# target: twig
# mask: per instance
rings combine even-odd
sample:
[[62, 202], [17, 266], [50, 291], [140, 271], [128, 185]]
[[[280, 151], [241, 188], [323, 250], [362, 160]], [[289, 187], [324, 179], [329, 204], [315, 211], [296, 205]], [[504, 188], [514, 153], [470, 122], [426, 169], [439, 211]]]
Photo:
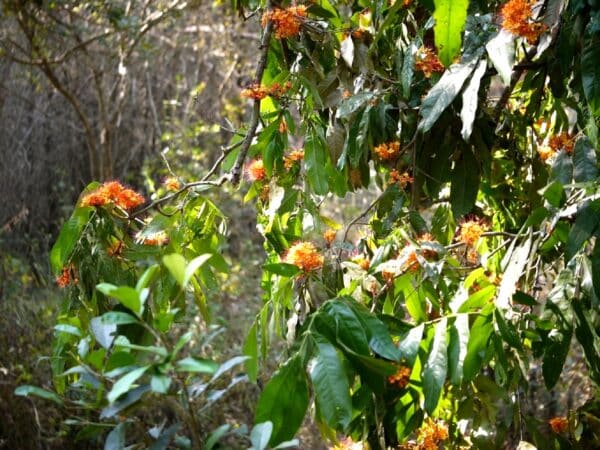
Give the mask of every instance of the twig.
[[376, 205], [380, 200], [383, 193], [382, 193], [368, 205], [368, 207], [356, 217], [346, 226], [342, 241], [342, 242], [346, 242], [347, 238], [350, 228], [367, 215], [372, 208], [376, 206]]
[[[253, 139], [256, 133], [260, 117], [260, 100], [254, 100], [254, 103], [249, 127], [246, 136], [242, 142], [240, 152], [231, 173], [231, 182], [235, 187], [239, 184], [242, 172], [242, 168]], [[260, 84], [266, 67], [271, 35], [273, 28], [272, 21], [268, 21], [261, 40], [261, 52], [254, 79], [257, 84]], [[270, 0], [267, 4], [267, 10], [272, 6]]]

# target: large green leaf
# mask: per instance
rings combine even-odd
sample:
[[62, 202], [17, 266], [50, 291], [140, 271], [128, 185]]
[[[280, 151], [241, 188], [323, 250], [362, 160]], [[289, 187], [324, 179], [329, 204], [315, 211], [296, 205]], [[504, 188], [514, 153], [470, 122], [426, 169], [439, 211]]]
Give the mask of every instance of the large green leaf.
[[448, 358], [446, 334], [447, 334], [447, 319], [443, 318], [436, 325], [432, 347], [422, 373], [423, 387], [425, 400], [424, 404], [424, 408], [430, 415], [435, 410], [438, 404], [448, 369]]
[[113, 403], [120, 396], [125, 393], [129, 391], [133, 385], [151, 366], [144, 366], [132, 370], [125, 375], [116, 382], [113, 386], [111, 390], [107, 395], [107, 398], [110, 403]]
[[448, 375], [452, 384], [457, 385], [461, 384], [463, 376], [463, 366], [467, 351], [467, 347], [469, 339], [469, 314], [458, 314], [450, 329], [449, 337], [448, 362]]
[[583, 204], [577, 213], [577, 216], [573, 225], [569, 233], [567, 244], [565, 252], [565, 257], [567, 261], [573, 258], [583, 245], [596, 231], [600, 224], [600, 200], [594, 200], [594, 201]]
[[122, 422], [112, 429], [110, 433], [108, 434], [104, 444], [104, 450], [123, 450], [125, 447], [125, 429], [126, 423]]
[[407, 366], [412, 367], [415, 361], [416, 357], [422, 338], [424, 330], [424, 324], [421, 324], [411, 329], [401, 340], [399, 347], [401, 361], [406, 361]]
[[334, 346], [318, 335], [315, 340], [317, 351], [314, 365], [310, 373], [314, 388], [319, 412], [325, 421], [330, 427], [342, 431], [348, 426], [352, 417], [352, 403], [349, 394], [349, 384], [341, 361]]
[[564, 330], [560, 331], [555, 329], [549, 334], [548, 338], [550, 342], [546, 344], [543, 358], [542, 371], [546, 387], [549, 390], [554, 387], [558, 380], [562, 371], [570, 346], [572, 335], [572, 330]]
[[479, 371], [485, 359], [486, 354], [490, 337], [493, 331], [493, 323], [491, 314], [488, 311], [487, 314], [478, 317], [471, 328], [469, 340], [467, 347], [467, 353], [464, 362], [463, 371], [464, 381], [470, 381], [475, 377]]
[[69, 219], [62, 227], [56, 242], [52, 248], [50, 254], [50, 259], [52, 270], [57, 275], [67, 263], [75, 246], [79, 239], [81, 233], [89, 219], [92, 211], [92, 208], [77, 208]]
[[471, 211], [475, 203], [479, 186], [480, 178], [480, 173], [479, 166], [472, 152], [470, 151], [464, 151], [461, 159], [457, 161], [451, 175], [451, 185], [450, 200], [452, 207], [453, 214], [457, 218]]
[[485, 73], [487, 66], [487, 62], [484, 60], [480, 61], [472, 76], [463, 92], [462, 99], [462, 107], [460, 115], [462, 122], [462, 127], [461, 134], [464, 140], [468, 141], [471, 135], [473, 128], [473, 124], [477, 109], [479, 97], [478, 95], [481, 79]]
[[327, 157], [328, 153], [324, 143], [318, 136], [316, 132], [311, 132], [306, 140], [304, 148], [305, 152], [304, 159], [305, 167], [310, 186], [311, 186], [316, 195], [324, 195], [328, 193], [329, 189], [326, 166], [327, 166]]
[[62, 406], [63, 402], [61, 397], [55, 393], [35, 386], [29, 385], [23, 385], [15, 388], [14, 394], [18, 396], [27, 396], [32, 395], [48, 400], [52, 401]]
[[143, 306], [142, 299], [139, 292], [135, 289], [128, 286], [116, 286], [109, 283], [101, 283], [96, 286], [97, 290], [101, 292], [105, 295], [116, 299], [123, 305], [139, 316], [143, 311]]
[[[330, 317], [334, 319], [335, 327], [335, 338], [356, 353], [364, 355], [369, 355], [369, 343], [365, 327], [363, 325], [352, 309], [342, 300], [333, 300], [326, 303], [321, 310], [322, 314]], [[329, 322], [325, 316], [326, 323]]]
[[308, 385], [305, 372], [299, 355], [295, 355], [280, 368], [266, 385], [258, 401], [255, 418], [255, 424], [269, 421], [273, 422], [273, 430], [270, 442], [271, 447], [292, 438], [302, 423], [309, 401]]
[[515, 35], [505, 30], [501, 29], [486, 45], [486, 50], [490, 60], [500, 76], [505, 86], [508, 86], [510, 83], [515, 54]]
[[592, 37], [586, 39], [581, 57], [581, 73], [584, 92], [592, 113], [597, 118], [600, 114], [600, 39], [597, 33]]
[[183, 359], [176, 362], [176, 372], [186, 372], [197, 373], [214, 374], [217, 370], [219, 368], [219, 364], [214, 361], [206, 359], [199, 359], [191, 357], [187, 357]]
[[575, 182], [583, 182], [595, 180], [598, 175], [596, 151], [587, 137], [578, 139], [575, 145], [573, 157], [574, 169], [574, 178]]
[[442, 76], [438, 82], [429, 92], [421, 104], [420, 113], [421, 119], [417, 128], [422, 132], [429, 131], [444, 111], [454, 100], [477, 64], [477, 57], [469, 62], [452, 65]]
[[434, 0], [435, 10], [433, 16], [435, 20], [434, 32], [435, 36], [435, 44], [438, 50], [438, 55], [441, 62], [447, 67], [452, 63], [456, 56], [460, 53], [462, 41], [462, 33], [466, 22], [469, 0]]

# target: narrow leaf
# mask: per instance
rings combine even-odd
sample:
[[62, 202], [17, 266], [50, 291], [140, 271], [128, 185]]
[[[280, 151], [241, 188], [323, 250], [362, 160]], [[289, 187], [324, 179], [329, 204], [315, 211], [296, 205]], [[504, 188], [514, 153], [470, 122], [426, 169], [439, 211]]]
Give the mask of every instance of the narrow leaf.
[[448, 369], [447, 344], [446, 336], [447, 332], [447, 319], [443, 318], [436, 325], [432, 347], [422, 373], [423, 388], [425, 399], [424, 408], [430, 415], [435, 410], [438, 404]]
[[23, 385], [15, 388], [14, 394], [18, 396], [27, 396], [32, 395], [48, 400], [52, 401], [62, 406], [63, 402], [60, 396], [55, 393], [35, 386], [29, 385]]
[[485, 73], [487, 65], [487, 61], [483, 60], [479, 62], [479, 63], [465, 89], [462, 96], [462, 107], [460, 115], [462, 122], [462, 127], [461, 134], [464, 140], [468, 141], [471, 135], [478, 104], [478, 95], [481, 79]]
[[133, 370], [118, 380], [113, 386], [110, 392], [108, 393], [107, 398], [110, 403], [112, 403], [120, 396], [130, 390], [134, 383], [148, 370], [150, 366], [144, 366]]
[[505, 86], [509, 86], [515, 57], [515, 36], [511, 33], [503, 29], [501, 29], [496, 36], [489, 41], [486, 45], [486, 50], [490, 60], [500, 76]]

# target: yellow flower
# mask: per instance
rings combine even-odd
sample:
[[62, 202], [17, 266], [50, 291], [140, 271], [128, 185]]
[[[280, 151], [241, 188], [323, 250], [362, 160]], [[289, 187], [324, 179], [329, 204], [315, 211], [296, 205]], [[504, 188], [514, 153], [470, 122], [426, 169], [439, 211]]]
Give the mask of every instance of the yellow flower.
[[336, 234], [337, 234], [335, 230], [331, 229], [327, 229], [323, 234], [323, 236], [328, 246], [330, 246], [333, 242], [335, 240]]
[[181, 184], [177, 178], [175, 177], [169, 177], [164, 180], [163, 184], [167, 190], [172, 191], [177, 191], [181, 188]]

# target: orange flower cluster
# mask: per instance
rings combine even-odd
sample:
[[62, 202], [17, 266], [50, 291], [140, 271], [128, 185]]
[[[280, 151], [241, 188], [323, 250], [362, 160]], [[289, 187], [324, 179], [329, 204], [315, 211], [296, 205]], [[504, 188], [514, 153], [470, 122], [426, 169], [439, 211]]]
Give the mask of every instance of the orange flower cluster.
[[556, 152], [563, 150], [568, 154], [572, 154], [573, 152], [575, 141], [574, 136], [566, 132], [564, 132], [557, 135], [553, 135], [549, 140], [549, 148]]
[[327, 245], [330, 246], [332, 246], [331, 245], [335, 239], [337, 233], [335, 230], [331, 229], [327, 229], [324, 233], [323, 236]]
[[291, 6], [285, 9], [275, 8], [272, 10], [264, 13], [261, 22], [264, 29], [269, 21], [273, 22], [274, 33], [276, 38], [281, 39], [293, 37], [300, 33], [302, 18], [306, 17], [307, 13], [307, 8], [303, 4], [298, 6]]
[[429, 418], [421, 427], [418, 432], [418, 438], [419, 444], [414, 448], [420, 450], [438, 450], [440, 442], [447, 440], [449, 436], [447, 427], [445, 424], [436, 422]]
[[389, 184], [397, 184], [402, 190], [409, 184], [414, 183], [414, 178], [408, 174], [408, 172], [399, 173], [395, 168], [389, 173]]
[[284, 166], [286, 170], [290, 170], [296, 163], [302, 161], [304, 158], [304, 150], [302, 149], [295, 149], [297, 150], [292, 150], [289, 154], [284, 157]]
[[144, 197], [131, 189], [123, 187], [119, 182], [115, 181], [105, 183], [95, 190], [82, 198], [81, 205], [83, 207], [91, 206], [96, 207], [104, 206], [108, 204], [113, 203], [121, 208], [125, 210], [130, 210], [144, 203], [145, 201]]
[[269, 96], [276, 98], [280, 98], [286, 94], [292, 86], [292, 83], [289, 81], [282, 85], [283, 84], [278, 83], [274, 83], [270, 86], [255, 83], [251, 85], [247, 88], [243, 90], [240, 95], [245, 98], [248, 98], [256, 100], [261, 100]]
[[78, 279], [75, 274], [74, 265], [69, 265], [64, 267], [63, 267], [61, 275], [56, 278], [56, 283], [58, 287], [63, 288], [67, 287], [68, 285], [72, 284], [74, 285], [78, 283]]
[[415, 247], [409, 244], [403, 251], [404, 255], [406, 256], [406, 260], [404, 264], [404, 269], [407, 271], [414, 272], [418, 270], [420, 266], [417, 255]]
[[533, 22], [533, 12], [532, 7], [535, 1], [529, 0], [510, 0], [501, 8], [501, 14], [503, 19], [502, 28], [515, 35], [523, 37], [531, 44], [534, 44], [542, 33], [546, 30], [547, 26], [542, 23]]
[[552, 158], [554, 156], [555, 156], [556, 152], [555, 150], [548, 146], [539, 146], [537, 150], [539, 156], [541, 160], [545, 162]]
[[289, 248], [284, 257], [284, 262], [297, 266], [301, 270], [306, 272], [319, 269], [323, 266], [324, 258], [318, 251], [314, 244], [302, 241], [296, 243]]
[[336, 444], [328, 450], [363, 450], [364, 447], [363, 447], [362, 443], [353, 441], [349, 438], [347, 437], [343, 439], [342, 439]]
[[408, 367], [400, 365], [397, 370], [395, 374], [388, 376], [387, 380], [389, 384], [393, 385], [398, 388], [402, 389], [408, 385], [412, 370]]
[[433, 48], [427, 47], [421, 47], [417, 53], [417, 57], [415, 61], [415, 70], [423, 72], [423, 73], [426, 78], [430, 78], [434, 72], [444, 72], [445, 68], [439, 59]]
[[397, 157], [400, 152], [400, 143], [397, 141], [391, 141], [393, 142], [383, 143], [375, 147], [373, 150], [378, 156], [381, 160], [391, 160]]
[[264, 180], [266, 177], [266, 170], [264, 166], [264, 163], [262, 159], [255, 159], [248, 164], [246, 168], [246, 173], [249, 180], [253, 182], [258, 181]]
[[472, 218], [474, 219], [464, 220], [460, 225], [458, 240], [468, 246], [473, 246], [478, 240], [483, 233], [487, 228], [483, 221], [477, 218]]
[[144, 236], [138, 235], [138, 241], [140, 244], [152, 246], [160, 246], [165, 245], [169, 242], [169, 238], [164, 231], [160, 231]]
[[548, 422], [553, 432], [558, 434], [566, 432], [569, 428], [569, 423], [567, 418], [565, 417], [553, 417], [555, 418], [551, 418]]
[[172, 191], [177, 191], [181, 188], [181, 184], [179, 180], [175, 177], [169, 177], [164, 180], [163, 184], [167, 190]]
[[[423, 244], [432, 243], [436, 242], [433, 236], [429, 233], [423, 233], [417, 240], [418, 244]], [[430, 248], [423, 248], [419, 251], [423, 257], [427, 259], [437, 257], [437, 252]]]

